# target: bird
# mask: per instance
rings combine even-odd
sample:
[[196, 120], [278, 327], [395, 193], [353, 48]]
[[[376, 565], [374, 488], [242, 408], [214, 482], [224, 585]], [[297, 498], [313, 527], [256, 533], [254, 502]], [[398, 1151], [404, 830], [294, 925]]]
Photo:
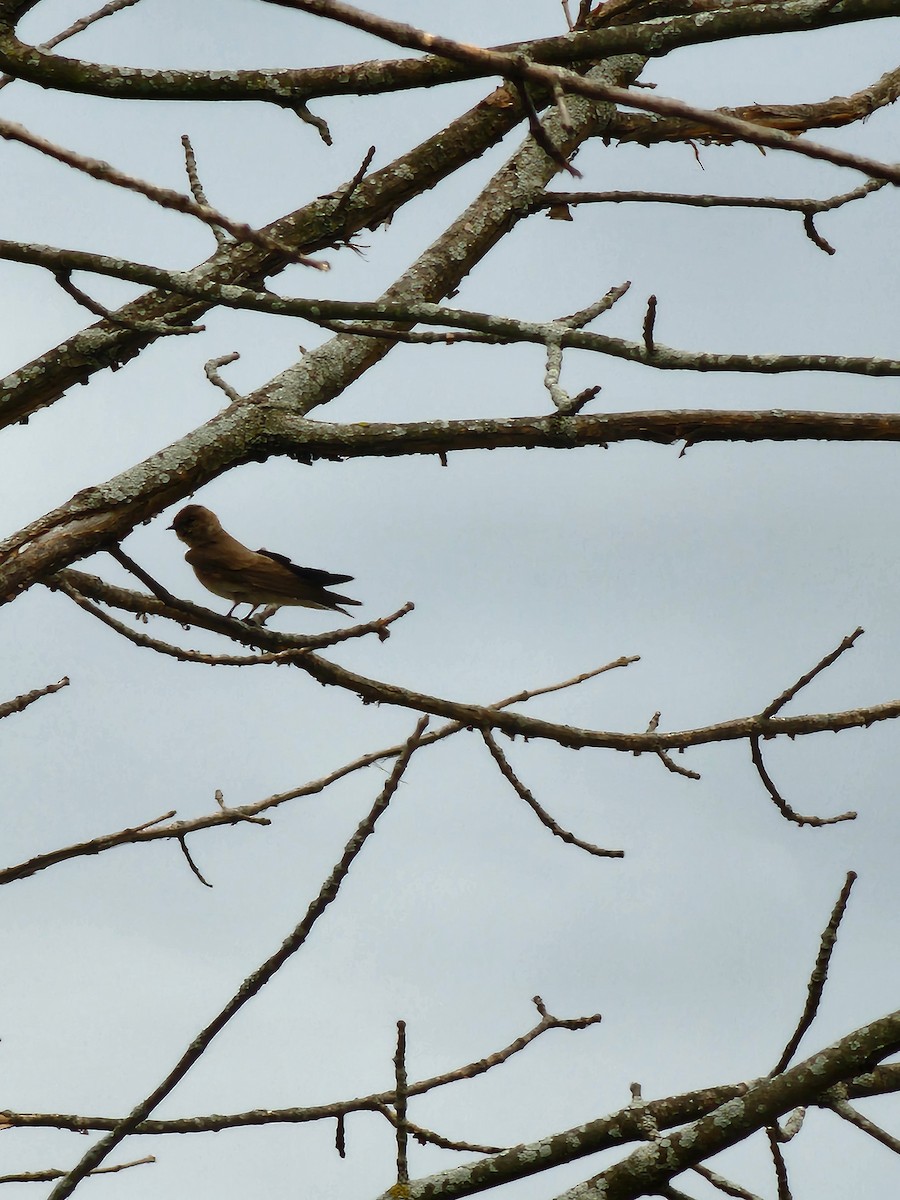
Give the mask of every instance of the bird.
[[339, 612], [350, 617], [343, 605], [358, 605], [362, 602], [327, 589], [333, 585], [351, 582], [352, 576], [299, 566], [285, 556], [263, 549], [252, 551], [225, 531], [215, 513], [202, 506], [193, 504], [180, 509], [169, 527], [189, 548], [185, 556], [200, 583], [210, 592], [233, 602], [227, 616], [231, 617], [237, 607], [245, 603], [251, 606], [243, 619], [247, 620], [261, 605], [296, 606]]

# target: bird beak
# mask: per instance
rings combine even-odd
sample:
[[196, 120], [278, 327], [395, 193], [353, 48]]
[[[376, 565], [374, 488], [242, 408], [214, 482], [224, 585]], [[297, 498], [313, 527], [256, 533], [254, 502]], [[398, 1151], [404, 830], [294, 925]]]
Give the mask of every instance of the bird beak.
[[173, 524], [165, 528], [168, 530], [173, 530], [173, 532], [175, 528], [174, 524]]

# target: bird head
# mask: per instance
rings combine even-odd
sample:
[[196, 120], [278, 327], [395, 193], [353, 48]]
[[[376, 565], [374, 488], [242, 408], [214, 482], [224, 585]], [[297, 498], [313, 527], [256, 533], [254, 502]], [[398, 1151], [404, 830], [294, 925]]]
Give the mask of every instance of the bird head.
[[216, 516], [208, 509], [199, 505], [189, 505], [178, 512], [169, 528], [175, 532], [179, 539], [191, 546], [202, 544], [213, 540], [222, 533], [222, 527]]

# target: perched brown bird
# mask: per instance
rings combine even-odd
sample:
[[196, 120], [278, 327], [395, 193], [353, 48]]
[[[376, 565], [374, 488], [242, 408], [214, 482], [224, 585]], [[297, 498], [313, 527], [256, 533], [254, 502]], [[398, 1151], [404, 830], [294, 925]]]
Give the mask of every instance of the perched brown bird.
[[179, 539], [190, 547], [185, 557], [201, 584], [211, 592], [233, 602], [229, 618], [239, 604], [247, 603], [251, 606], [245, 620], [261, 605], [300, 606], [316, 609], [337, 611], [349, 616], [342, 604], [357, 605], [362, 602], [328, 590], [329, 586], [351, 581], [353, 577], [296, 565], [286, 557], [263, 549], [254, 552], [227, 533], [213, 512], [199, 505], [189, 505], [180, 511], [169, 528], [175, 531]]

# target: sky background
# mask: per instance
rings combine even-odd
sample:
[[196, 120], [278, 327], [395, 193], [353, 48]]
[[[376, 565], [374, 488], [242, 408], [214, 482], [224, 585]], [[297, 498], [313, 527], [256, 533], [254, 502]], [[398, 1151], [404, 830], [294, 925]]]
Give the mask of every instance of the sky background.
[[[898, 1006], [898, 729], [890, 725], [766, 746], [768, 768], [795, 809], [824, 816], [857, 808], [856, 823], [800, 830], [778, 816], [740, 743], [696, 748], [679, 760], [702, 775], [699, 783], [671, 775], [655, 758], [502, 741], [515, 770], [563, 826], [627, 857], [596, 860], [550, 836], [501, 779], [478, 734], [464, 733], [416, 755], [389, 810], [308, 944], [240, 1014], [155, 1115], [163, 1117], [320, 1103], [391, 1087], [396, 1019], [408, 1021], [410, 1079], [448, 1070], [503, 1046], [533, 1025], [535, 992], [562, 1018], [602, 1011], [603, 1024], [582, 1033], [552, 1033], [490, 1075], [411, 1102], [410, 1118], [453, 1138], [507, 1144], [528, 1141], [624, 1106], [634, 1079], [650, 1098], [766, 1073], [799, 1019], [820, 935], [848, 870], [858, 873], [819, 1015], [801, 1055]], [[236, 537], [354, 577], [365, 619], [416, 603], [388, 641], [351, 641], [331, 656], [356, 672], [480, 704], [638, 653], [640, 663], [527, 705], [527, 713], [582, 726], [640, 732], [657, 709], [667, 730], [756, 713], [860, 624], [867, 634], [785, 711], [833, 711], [896, 698], [900, 655], [896, 447], [815, 444], [664, 446], [482, 452], [437, 459], [255, 464], [230, 472], [195, 494]], [[386, 778], [373, 767], [316, 796], [275, 810], [272, 825], [211, 829], [189, 842], [210, 889], [201, 887], [173, 843], [129, 847], [56, 867], [2, 891], [1, 1108], [119, 1116], [155, 1087], [200, 1028], [295, 926]], [[5, 864], [177, 810], [180, 818], [259, 800], [409, 736], [414, 713], [370, 706], [286, 668], [227, 669], [180, 664], [128, 644], [60, 596], [37, 586], [1, 612], [2, 700], [67, 675], [72, 686], [0, 724]], [[536, 216], [519, 225], [460, 287], [459, 306], [540, 321], [577, 310], [628, 278], [633, 289], [594, 329], [638, 339], [648, 294], [658, 295], [657, 340], [687, 350], [897, 355], [898, 201], [891, 187], [816, 222], [838, 253], [829, 258], [805, 237], [797, 214], [584, 205], [571, 225]], [[191, 134], [209, 201], [237, 219], [263, 224], [348, 180], [372, 144], [378, 169], [471, 106], [493, 85], [480, 80], [428, 93], [312, 102], [335, 135], [331, 149], [295, 117], [266, 106], [110, 102], [14, 84], [0, 93], [0, 116], [163, 186], [185, 188], [180, 134]], [[242, 391], [259, 386], [327, 336], [300, 321], [215, 311], [204, 335], [160, 341], [117, 373], [104, 372], [0, 438], [2, 537], [208, 420], [225, 402], [202, 374], [205, 360], [239, 350], [226, 378]], [[394, 1134], [380, 1117], [350, 1117], [345, 1161], [333, 1152], [334, 1123], [127, 1142], [111, 1161], [156, 1154], [158, 1163], [81, 1186], [125, 1198], [300, 1193], [351, 1199], [376, 1195], [394, 1181]], [[162, 67], [302, 66], [398, 55], [375, 39], [252, 0], [145, 0], [61, 48], [90, 60]], [[896, 21], [678, 51], [643, 72], [663, 93], [705, 106], [816, 101], [862, 88], [896, 65]], [[187, 269], [214, 249], [207, 228], [3, 142], [2, 235]], [[419, 420], [547, 413], [538, 347], [399, 347], [315, 417], [345, 421]], [[603, 384], [588, 411], [710, 407], [895, 412], [898, 380], [822, 375], [762, 376], [660, 372], [570, 350], [561, 381], [570, 392]], [[580, 187], [826, 197], [858, 185], [859, 174], [770, 150], [690, 147], [593, 145], [579, 153]], [[373, 299], [429, 245], [520, 144], [522, 130], [363, 238], [366, 255], [331, 252], [329, 275], [292, 268], [272, 284], [287, 294]], [[816, 1113], [786, 1152], [796, 1197], [885, 1196], [897, 1182], [896, 1159], [837, 1118]], [[91, 322], [44, 271], [0, 262], [0, 372], [13, 371]], [[376, 11], [481, 45], [560, 33], [565, 21], [554, 0], [381, 3]], [[179, 596], [225, 610], [197, 584], [168, 525], [178, 506], [128, 537], [123, 548]], [[0, 1173], [72, 1165], [89, 1144], [74, 1134], [15, 1130], [0, 1137]], [[896, 157], [898, 112], [889, 108], [849, 131], [814, 132], [815, 139], [888, 160]], [[774, 1194], [767, 1151], [759, 1137], [712, 1163], [747, 1188]], [[515, 1185], [518, 1197], [551, 1197], [613, 1160], [606, 1155]], [[80, 5], [45, 0], [20, 28], [35, 43], [84, 14]], [[329, 614], [282, 609], [272, 627], [317, 633], [341, 623]], [[456, 1163], [458, 1155], [411, 1147], [414, 1178]], [[79, 278], [102, 303], [120, 304], [139, 288]], [[897, 1133], [900, 1103], [859, 1105]], [[83, 568], [128, 584], [118, 565], [98, 554]], [[226, 650], [212, 635], [194, 630], [182, 644]], [[715, 1193], [699, 1178], [680, 1181], [698, 1199]], [[21, 1186], [9, 1196], [46, 1194], [47, 1185]], [[155, 620], [152, 635], [180, 636]]]

